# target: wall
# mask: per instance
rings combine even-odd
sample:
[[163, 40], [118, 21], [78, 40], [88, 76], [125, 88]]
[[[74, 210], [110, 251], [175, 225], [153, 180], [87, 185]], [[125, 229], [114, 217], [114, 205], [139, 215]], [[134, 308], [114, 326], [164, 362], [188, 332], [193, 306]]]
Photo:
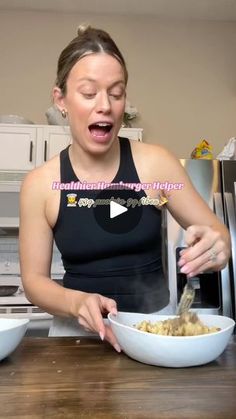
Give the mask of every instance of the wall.
[[138, 108], [141, 116], [133, 125], [144, 127], [144, 141], [164, 144], [179, 157], [188, 157], [196, 144], [204, 137], [213, 145], [215, 155], [220, 152], [227, 140], [236, 134], [236, 24], [232, 22], [182, 21], [165, 21], [146, 17], [134, 18], [120, 17], [82, 16], [78, 14], [68, 14], [1, 11], [0, 18], [0, 114], [16, 114], [24, 116], [38, 123], [46, 123], [45, 112], [51, 104], [50, 92], [55, 79], [57, 58], [63, 47], [75, 36], [78, 25], [87, 22], [109, 31], [118, 44], [126, 59], [130, 76], [128, 90], [128, 96], [132, 104]]

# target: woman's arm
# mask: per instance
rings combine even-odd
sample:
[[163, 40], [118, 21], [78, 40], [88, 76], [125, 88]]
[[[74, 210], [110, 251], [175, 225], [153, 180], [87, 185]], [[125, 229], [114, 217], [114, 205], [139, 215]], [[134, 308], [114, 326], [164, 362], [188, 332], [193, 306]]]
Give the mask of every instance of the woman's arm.
[[52, 314], [67, 317], [74, 317], [78, 319], [79, 323], [88, 329], [100, 334], [101, 338], [105, 338], [118, 350], [117, 342], [110, 328], [104, 325], [102, 314], [104, 312], [117, 312], [115, 301], [97, 294], [90, 294], [65, 288], [53, 281], [50, 277], [50, 273], [52, 254], [53, 239], [52, 230], [49, 224], [45, 213], [46, 205], [46, 199], [49, 188], [47, 185], [48, 180], [44, 181], [44, 171], [40, 168], [29, 173], [25, 179], [22, 185], [20, 197], [20, 260], [22, 281], [27, 298], [34, 304]]
[[168, 200], [167, 207], [170, 212], [175, 219], [182, 227], [186, 229], [186, 245], [190, 248], [182, 251], [179, 265], [181, 268], [181, 272], [185, 273], [189, 276], [194, 276], [203, 271], [211, 269], [216, 270], [222, 269], [226, 264], [230, 256], [231, 245], [229, 232], [226, 228], [212, 211], [194, 188], [185, 170], [178, 160], [171, 153], [164, 149], [161, 149], [161, 159], [164, 163], [162, 169], [162, 180], [174, 183], [182, 183], [184, 188], [177, 190], [173, 190], [167, 195]]
[[53, 240], [51, 228], [48, 224], [45, 214], [45, 190], [43, 190], [43, 183], [41, 180], [42, 173], [39, 169], [28, 174], [22, 185], [20, 197], [20, 228], [19, 243], [21, 274], [23, 284], [27, 298], [36, 305], [40, 306], [48, 312], [54, 314], [66, 316], [70, 316], [70, 308], [67, 301], [68, 297], [65, 289], [50, 279], [50, 272]]

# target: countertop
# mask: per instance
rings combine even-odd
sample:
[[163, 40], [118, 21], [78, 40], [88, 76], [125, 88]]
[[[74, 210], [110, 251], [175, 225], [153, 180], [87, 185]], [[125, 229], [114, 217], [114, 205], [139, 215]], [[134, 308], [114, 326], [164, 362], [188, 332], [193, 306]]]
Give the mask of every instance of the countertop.
[[0, 363], [0, 418], [22, 418], [26, 419], [39, 418], [88, 418], [103, 419], [122, 418], [127, 419], [131, 418], [206, 419], [223, 419], [236, 418], [236, 337], [232, 338], [226, 350], [216, 361], [202, 367], [174, 369], [157, 367], [143, 364], [130, 359], [123, 353], [119, 354], [109, 345], [96, 339], [80, 338], [35, 338], [25, 337], [15, 351], [7, 358]]

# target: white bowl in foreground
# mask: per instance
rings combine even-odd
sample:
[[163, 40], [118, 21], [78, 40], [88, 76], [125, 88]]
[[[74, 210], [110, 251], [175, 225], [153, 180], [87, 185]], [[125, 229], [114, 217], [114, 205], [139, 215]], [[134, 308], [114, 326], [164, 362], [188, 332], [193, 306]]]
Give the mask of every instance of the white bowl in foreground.
[[14, 351], [21, 341], [26, 332], [28, 323], [29, 323], [29, 319], [0, 318], [0, 361], [9, 355]]
[[227, 345], [236, 323], [230, 318], [218, 315], [199, 315], [200, 320], [207, 326], [214, 326], [222, 329], [217, 332], [203, 335], [193, 336], [185, 336], [181, 337], [175, 336], [164, 336], [141, 331], [133, 327], [144, 320], [150, 320], [152, 323], [176, 317], [172, 315], [162, 315], [119, 312], [116, 317], [109, 312], [108, 317], [112, 329], [123, 351], [130, 357], [143, 363], [159, 366], [168, 367], [187, 367], [200, 365], [208, 363], [216, 359], [223, 352]]

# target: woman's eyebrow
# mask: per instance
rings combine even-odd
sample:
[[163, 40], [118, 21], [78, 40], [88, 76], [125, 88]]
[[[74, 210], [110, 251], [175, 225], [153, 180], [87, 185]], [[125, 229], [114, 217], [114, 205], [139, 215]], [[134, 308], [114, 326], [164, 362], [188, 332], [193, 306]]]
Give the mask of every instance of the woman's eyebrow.
[[[98, 81], [94, 79], [89, 77], [83, 77], [75, 80], [77, 81], [75, 82], [90, 82], [95, 83]], [[121, 80], [114, 81], [109, 87], [110, 88], [115, 86], [119, 84], [121, 84], [125, 86], [125, 81], [121, 79]]]
[[111, 87], [113, 87], [119, 84], [121, 84], [125, 86], [125, 81], [123, 80], [117, 80], [119, 81], [115, 81], [115, 82], [111, 84]]
[[76, 82], [84, 82], [82, 81], [96, 82], [96, 80], [89, 77], [84, 77], [76, 79]]

